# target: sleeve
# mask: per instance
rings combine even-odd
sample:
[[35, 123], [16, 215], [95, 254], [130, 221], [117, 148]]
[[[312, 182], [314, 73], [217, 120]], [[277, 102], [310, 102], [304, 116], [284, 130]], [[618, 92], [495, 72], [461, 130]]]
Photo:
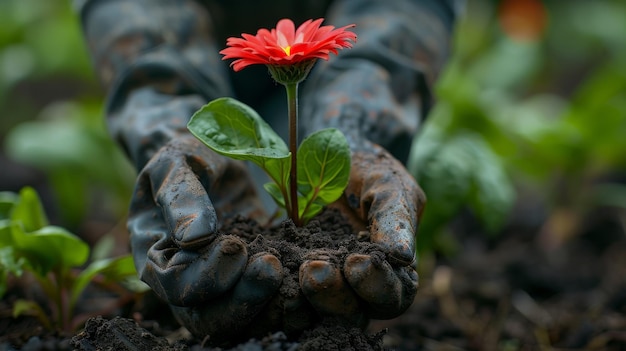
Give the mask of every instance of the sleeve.
[[336, 26], [356, 23], [357, 42], [351, 50], [341, 50], [338, 56], [318, 63], [305, 83], [302, 125], [306, 132], [328, 127], [336, 127], [345, 134], [353, 150], [361, 147], [364, 140], [383, 146], [402, 162], [406, 162], [412, 139], [433, 103], [433, 88], [448, 55], [451, 36], [458, 6], [453, 1], [439, 0], [398, 0], [390, 1], [368, 0], [345, 0], [335, 2], [329, 13], [329, 21]]
[[[128, 129], [135, 125], [126, 120], [122, 112], [130, 95], [139, 88], [150, 87], [159, 92], [161, 101], [182, 96], [197, 95], [205, 101], [221, 96], [232, 95], [228, 80], [227, 67], [221, 61], [212, 34], [211, 18], [205, 8], [191, 0], [83, 0], [75, 3], [80, 17], [85, 38], [96, 72], [107, 93], [106, 114], [110, 133], [122, 146], [132, 159], [140, 157], [131, 151]], [[184, 129], [187, 120], [170, 124], [169, 129]], [[167, 138], [162, 138], [158, 144], [163, 144]]]

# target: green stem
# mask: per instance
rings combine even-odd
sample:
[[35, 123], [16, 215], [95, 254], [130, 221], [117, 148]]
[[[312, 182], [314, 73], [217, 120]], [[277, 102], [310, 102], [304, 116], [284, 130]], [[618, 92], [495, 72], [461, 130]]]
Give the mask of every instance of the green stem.
[[63, 328], [64, 310], [63, 305], [63, 301], [61, 288], [62, 284], [59, 271], [55, 269], [48, 273], [47, 277], [49, 285], [50, 293], [49, 298], [50, 296], [52, 300], [54, 305], [54, 310], [53, 314], [55, 318], [56, 326], [58, 328]]
[[[56, 287], [53, 282], [53, 278], [51, 277], [49, 272], [49, 274], [45, 276], [41, 276], [38, 274], [33, 274], [48, 299], [48, 305], [53, 315], [58, 316], [58, 302], [56, 292]], [[36, 303], [42, 313], [38, 313], [38, 317], [42, 323], [49, 331], [54, 329], [52, 317], [48, 317], [48, 315], [44, 313], [40, 305]]]
[[298, 129], [298, 83], [289, 83], [285, 85], [287, 93], [289, 122], [289, 149], [291, 153], [291, 169], [289, 177], [290, 196], [289, 197], [290, 207], [287, 209], [290, 214], [290, 216], [296, 226], [300, 226], [301, 224], [298, 207], [297, 188], [297, 159], [298, 137], [297, 133]]
[[55, 282], [57, 290], [57, 297], [56, 297], [58, 308], [59, 313], [58, 320], [58, 326], [64, 331], [70, 331], [69, 328], [70, 315], [69, 306], [69, 294], [66, 288], [67, 276], [67, 271], [61, 268], [53, 270], [53, 274], [55, 278]]

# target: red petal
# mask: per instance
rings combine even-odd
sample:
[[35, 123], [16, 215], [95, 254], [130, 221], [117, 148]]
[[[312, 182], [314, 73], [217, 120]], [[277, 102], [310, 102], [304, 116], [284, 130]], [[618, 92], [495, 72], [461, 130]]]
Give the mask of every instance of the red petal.
[[[283, 19], [279, 21], [275, 29], [259, 29], [256, 35], [242, 34], [240, 38], [227, 38], [227, 47], [219, 52], [224, 55], [223, 59], [236, 59], [231, 64], [234, 70], [238, 71], [250, 65], [257, 64], [266, 64], [291, 65], [305, 60], [317, 58], [328, 60], [330, 53], [337, 54], [339, 49], [352, 47], [356, 39], [356, 34], [346, 29], [355, 27], [353, 24], [336, 29], [332, 26], [321, 26], [323, 18], [313, 20], [307, 20], [296, 29], [292, 21], [288, 19]], [[290, 56], [283, 49], [290, 45]]]
[[278, 22], [276, 29], [276, 40], [277, 38], [276, 44], [282, 47], [286, 47], [291, 45], [294, 41], [295, 37], [295, 26], [293, 22], [289, 19], [283, 19]]

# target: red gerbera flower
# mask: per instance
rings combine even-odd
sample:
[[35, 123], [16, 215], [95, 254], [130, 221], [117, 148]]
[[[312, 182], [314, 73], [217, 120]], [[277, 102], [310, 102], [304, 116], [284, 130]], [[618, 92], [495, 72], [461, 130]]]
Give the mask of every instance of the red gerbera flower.
[[262, 64], [270, 66], [290, 66], [320, 58], [328, 60], [330, 52], [337, 54], [339, 48], [351, 48], [356, 39], [356, 34], [346, 29], [355, 27], [354, 23], [337, 29], [332, 26], [320, 26], [325, 19], [321, 18], [316, 20], [307, 20], [296, 29], [294, 23], [288, 19], [281, 19], [274, 30], [260, 29], [255, 36], [248, 34], [242, 34], [242, 38], [231, 37], [227, 39], [227, 47], [219, 52], [224, 55], [223, 59], [237, 59], [230, 64], [236, 72], [248, 66], [255, 64]]

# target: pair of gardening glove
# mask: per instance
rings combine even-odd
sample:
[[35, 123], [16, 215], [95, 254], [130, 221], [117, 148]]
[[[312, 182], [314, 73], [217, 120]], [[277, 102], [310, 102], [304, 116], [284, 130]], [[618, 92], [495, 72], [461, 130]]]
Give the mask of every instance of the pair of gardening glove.
[[[180, 322], [198, 337], [209, 335], [213, 345], [279, 330], [296, 333], [312, 326], [305, 323], [289, 331], [283, 321], [256, 321], [278, 292], [285, 272], [279, 259], [269, 251], [249, 255], [245, 242], [234, 235], [216, 235], [223, 220], [238, 215], [261, 219], [265, 214], [245, 164], [214, 153], [192, 136], [185, 127], [191, 115], [210, 99], [232, 95], [226, 65], [221, 61], [205, 8], [190, 0], [90, 0], [80, 5], [84, 31], [99, 76], [109, 92], [107, 115], [110, 131], [126, 152], [139, 173], [131, 204], [128, 223], [132, 253], [140, 276], [157, 295], [169, 303]], [[412, 304], [419, 281], [415, 269], [415, 234], [426, 197], [404, 166], [412, 140], [431, 98], [429, 91], [446, 55], [452, 13], [445, 2], [399, 0], [394, 2], [362, 1], [336, 1], [330, 8], [330, 24], [357, 24], [358, 44], [328, 62], [320, 61], [304, 85], [301, 123], [307, 133], [332, 126], [345, 133], [352, 151], [351, 177], [344, 195], [335, 205], [358, 226], [369, 229], [371, 241], [379, 246], [385, 257], [351, 253], [341, 268], [322, 255], [307, 259], [299, 270], [300, 286], [307, 307], [322, 316], [345, 318], [364, 326], [368, 319], [388, 319], [400, 315]], [[302, 301], [293, 302], [294, 311], [302, 307]]]

